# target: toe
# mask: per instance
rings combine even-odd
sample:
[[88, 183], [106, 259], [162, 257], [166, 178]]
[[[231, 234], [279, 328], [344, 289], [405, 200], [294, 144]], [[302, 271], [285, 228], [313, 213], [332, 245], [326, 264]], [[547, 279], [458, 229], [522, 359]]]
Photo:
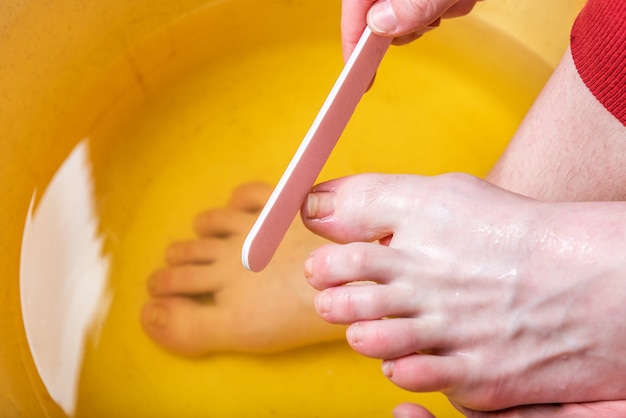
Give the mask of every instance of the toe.
[[446, 343], [443, 338], [439, 321], [432, 318], [391, 318], [383, 320], [367, 321], [356, 322], [349, 327], [346, 334], [347, 340], [351, 347], [359, 353], [372, 358], [387, 359], [400, 358], [421, 351], [435, 351]]
[[[218, 298], [214, 303], [202, 303], [189, 298], [175, 296], [154, 298], [145, 304], [141, 314], [141, 322], [145, 331], [151, 339], [171, 352], [182, 355], [195, 357], [217, 352], [229, 351], [251, 353], [275, 353], [317, 341], [309, 335], [314, 326], [312, 320], [314, 316], [309, 319], [296, 316], [299, 320], [293, 320], [294, 316], [286, 315], [281, 308], [281, 316], [276, 316], [266, 312], [266, 315], [255, 315], [257, 308], [243, 309], [236, 309]], [[326, 329], [329, 337], [325, 339], [333, 341], [339, 338], [339, 328]]]
[[205, 238], [196, 240], [182, 241], [173, 243], [166, 249], [165, 256], [165, 260], [169, 265], [196, 264], [202, 263], [206, 264], [211, 263], [223, 256], [224, 249], [222, 240], [211, 238]]
[[240, 186], [233, 191], [229, 205], [232, 208], [252, 213], [258, 213], [265, 204], [272, 192], [272, 188], [267, 184], [259, 182], [251, 182]]
[[194, 229], [197, 235], [203, 237], [214, 237], [223, 238], [238, 235], [244, 236], [248, 231], [255, 220], [256, 216], [246, 212], [229, 208], [219, 208], [206, 211], [197, 216], [194, 222]]
[[153, 299], [144, 306], [141, 316], [141, 322], [145, 331], [154, 341], [168, 350], [178, 354], [189, 356], [198, 356], [218, 351], [226, 350], [230, 348], [220, 330], [226, 326], [224, 318], [220, 317], [219, 313], [210, 306], [199, 303], [189, 299], [173, 297]]
[[407, 403], [403, 403], [394, 408], [393, 413], [393, 418], [434, 418], [436, 417], [425, 408], [419, 405], [415, 404]]
[[341, 243], [359, 241], [369, 242], [383, 239], [393, 234], [397, 227], [399, 221], [405, 217], [407, 212], [407, 205], [416, 203], [407, 201], [407, 185], [404, 177], [370, 174], [343, 178], [318, 185], [309, 193], [302, 207], [302, 217], [306, 226], [314, 232], [333, 241]]
[[224, 280], [222, 275], [216, 273], [212, 265], [199, 265], [189, 264], [179, 266], [161, 269], [152, 274], [148, 281], [148, 289], [151, 295], [155, 296], [174, 295], [197, 295], [215, 292], [219, 290], [223, 285]]
[[414, 354], [392, 360], [385, 360], [382, 366], [383, 372], [388, 379], [398, 386], [409, 391], [420, 392], [440, 392], [447, 393], [453, 391], [460, 383], [464, 381], [465, 371], [465, 366], [462, 360], [456, 356], [442, 356], [426, 354]]
[[402, 276], [411, 260], [405, 256], [403, 252], [396, 249], [376, 244], [356, 242], [342, 245], [333, 244], [325, 245], [315, 250], [305, 262], [305, 275], [310, 284], [318, 290], [358, 281], [370, 281], [378, 283], [388, 283]]
[[315, 299], [316, 310], [321, 317], [328, 322], [340, 324], [349, 324], [357, 321], [372, 320], [396, 316], [412, 316], [420, 310], [419, 302], [415, 302], [413, 298], [407, 296], [405, 289], [391, 286], [364, 283], [356, 285], [335, 287], [320, 292]]
[[[330, 181], [314, 187], [305, 200], [301, 209], [301, 214], [304, 224], [315, 233], [330, 240], [341, 243], [361, 241], [368, 242], [381, 241], [397, 247], [399, 242], [425, 244], [442, 234], [442, 229], [447, 228], [452, 232], [457, 228], [464, 228], [463, 224], [454, 224], [459, 218], [455, 215], [461, 210], [465, 213], [461, 220], [471, 219], [468, 210], [474, 211], [478, 215], [482, 214], [481, 210], [485, 205], [485, 200], [496, 192], [502, 196], [502, 191], [484, 181], [469, 175], [457, 173], [450, 174], [431, 177], [411, 175], [362, 174]], [[518, 204], [520, 200], [517, 195], [508, 195], [511, 203]]]

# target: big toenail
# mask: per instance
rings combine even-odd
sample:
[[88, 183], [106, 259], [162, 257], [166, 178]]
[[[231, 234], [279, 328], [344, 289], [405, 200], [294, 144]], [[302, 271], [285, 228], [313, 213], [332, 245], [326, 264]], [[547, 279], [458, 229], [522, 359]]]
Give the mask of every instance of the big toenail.
[[168, 310], [163, 306], [159, 304], [153, 304], [146, 310], [148, 311], [146, 317], [147, 321], [152, 325], [158, 327], [162, 327], [166, 326], [169, 314]]
[[323, 219], [329, 217], [334, 213], [335, 203], [335, 197], [333, 192], [312, 192], [308, 194], [305, 204], [306, 216], [309, 219]]
[[383, 373], [387, 378], [391, 378], [393, 375], [394, 365], [393, 361], [389, 360], [387, 361], [383, 361], [382, 365], [382, 369]]
[[324, 292], [318, 294], [315, 300], [316, 309], [319, 314], [325, 314], [329, 313], [332, 307], [332, 300], [331, 296]]
[[364, 331], [362, 326], [358, 323], [354, 323], [348, 328], [347, 333], [347, 338], [352, 346], [357, 346], [362, 344], [364, 337]]

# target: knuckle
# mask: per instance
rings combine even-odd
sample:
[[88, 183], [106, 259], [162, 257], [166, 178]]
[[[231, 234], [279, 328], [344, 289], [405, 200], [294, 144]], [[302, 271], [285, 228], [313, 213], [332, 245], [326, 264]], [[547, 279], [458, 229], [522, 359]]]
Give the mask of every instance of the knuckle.
[[447, 7], [450, 2], [446, 2], [429, 0], [404, 0], [400, 6], [399, 4], [398, 18], [403, 19], [413, 26], [413, 30], [423, 27], [440, 17]]
[[433, 17], [436, 12], [436, 9], [432, 1], [424, 0], [407, 0], [406, 3], [410, 12], [415, 16], [426, 17]]
[[475, 189], [480, 186], [481, 182], [479, 179], [471, 175], [463, 173], [447, 173], [437, 177], [437, 183], [436, 185], [439, 190], [447, 194], [460, 195], [466, 194], [470, 191]]

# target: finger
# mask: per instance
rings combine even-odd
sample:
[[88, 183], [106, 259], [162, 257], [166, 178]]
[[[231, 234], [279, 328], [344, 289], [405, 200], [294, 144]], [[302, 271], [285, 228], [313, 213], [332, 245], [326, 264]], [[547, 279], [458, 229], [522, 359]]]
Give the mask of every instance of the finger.
[[368, 9], [378, 0], [342, 0], [341, 24], [342, 44], [342, 49], [344, 61], [348, 59], [355, 47], [366, 26], [366, 18]]
[[369, 281], [379, 283], [386, 283], [402, 275], [405, 269], [406, 263], [412, 262], [403, 253], [396, 249], [373, 243], [366, 243], [356, 242], [342, 245], [332, 244], [325, 245], [315, 250], [305, 262], [305, 275], [310, 284], [315, 288], [319, 290], [342, 285], [352, 282], [363, 281]]
[[414, 32], [394, 39], [392, 42], [393, 45], [400, 46], [408, 44], [414, 41], [422, 36], [425, 32], [419, 31], [418, 32]]
[[463, 381], [467, 373], [465, 364], [462, 359], [456, 356], [442, 356], [426, 354], [413, 354], [393, 360], [386, 360], [383, 362], [382, 369], [385, 376], [398, 386], [404, 389], [416, 392], [423, 392], [448, 391], [456, 386]]
[[397, 37], [393, 40], [392, 44], [398, 46], [404, 45], [414, 41], [426, 33], [439, 27], [441, 19], [437, 19], [437, 20], [431, 23], [427, 26], [416, 31], [402, 36]]
[[346, 332], [347, 341], [354, 350], [363, 355], [374, 358], [383, 359], [390, 359], [403, 357], [421, 351], [432, 351], [444, 345], [446, 341], [442, 332], [443, 328], [436, 319], [428, 318], [391, 318], [386, 320], [363, 321], [353, 323]]
[[419, 31], [438, 19], [448, 10], [456, 4], [459, 0], [380, 0], [371, 7], [367, 15], [367, 21], [372, 30], [376, 33], [398, 37]]
[[470, 13], [473, 9], [477, 2], [482, 0], [460, 0], [450, 7], [443, 13], [441, 17], [446, 18], [454, 18], [464, 16]]
[[342, 8], [342, 47], [344, 60], [348, 59], [365, 27], [366, 23], [374, 32], [384, 36], [392, 36], [399, 39], [395, 40], [394, 44], [401, 45], [416, 39], [433, 27], [432, 23], [437, 21], [441, 18], [451, 18], [466, 15], [471, 11], [478, 0], [344, 0]]

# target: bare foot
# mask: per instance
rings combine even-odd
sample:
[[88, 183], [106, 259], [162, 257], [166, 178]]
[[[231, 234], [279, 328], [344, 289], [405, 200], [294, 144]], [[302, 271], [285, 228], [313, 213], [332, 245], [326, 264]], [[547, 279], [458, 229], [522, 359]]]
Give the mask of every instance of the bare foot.
[[[305, 264], [308, 281], [321, 292], [316, 299], [316, 308], [322, 317], [332, 323], [352, 324], [347, 331], [348, 342], [359, 353], [384, 360], [383, 371], [397, 386], [414, 391], [441, 391], [459, 406], [476, 410], [497, 410], [521, 405], [626, 399], [626, 322], [626, 281], [624, 202], [585, 202], [557, 203], [541, 202], [506, 191], [471, 176], [456, 174], [435, 177], [364, 175], [335, 180], [316, 187], [303, 206], [303, 219], [309, 228], [324, 237], [348, 245], [330, 244], [317, 249]], [[380, 240], [387, 246], [369, 242]]]
[[289, 349], [314, 343], [341, 339], [345, 334], [345, 328], [330, 325], [319, 318], [314, 309], [313, 300], [316, 292], [304, 281], [302, 266], [312, 249], [326, 242], [307, 231], [298, 221], [292, 226], [271, 264], [261, 273], [251, 273], [241, 266], [241, 247], [245, 237], [271, 191], [267, 185], [249, 184], [236, 190], [228, 207], [208, 211], [199, 215], [194, 225], [198, 238], [190, 241], [174, 243], [166, 251], [167, 267], [155, 272], [149, 280], [148, 288], [152, 298], [144, 307], [141, 317], [143, 328], [153, 340], [169, 350], [182, 355], [197, 356], [219, 351], [266, 353]]

